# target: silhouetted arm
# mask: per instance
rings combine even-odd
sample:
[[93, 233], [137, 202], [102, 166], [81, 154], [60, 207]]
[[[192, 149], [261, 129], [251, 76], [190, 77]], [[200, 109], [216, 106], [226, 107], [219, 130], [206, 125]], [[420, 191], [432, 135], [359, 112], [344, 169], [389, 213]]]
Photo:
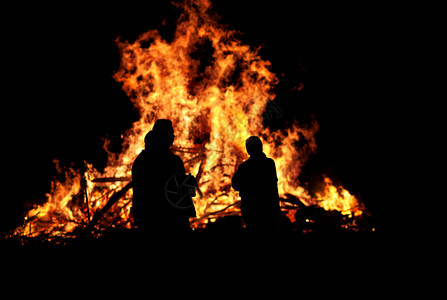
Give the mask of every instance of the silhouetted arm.
[[273, 202], [274, 208], [279, 214], [280, 209], [279, 202], [279, 195], [277, 182], [278, 180], [276, 170], [276, 165], [273, 159], [272, 162], [272, 175], [273, 197]]
[[177, 164], [178, 166], [177, 165], [178, 170], [184, 173], [186, 173], [183, 161], [178, 157], [178, 161]]
[[240, 168], [242, 166], [239, 166], [234, 175], [232, 178], [232, 186], [234, 190], [239, 191], [240, 191], [241, 185], [241, 173]]
[[132, 180], [134, 184], [134, 193], [135, 191], [135, 185], [139, 186], [141, 179], [142, 181], [141, 177], [143, 177], [143, 173], [144, 175], [142, 168], [142, 161], [141, 163], [142, 157], [141, 155], [137, 156], [132, 166]]
[[276, 165], [273, 159], [271, 159], [272, 165], [272, 176], [273, 180], [275, 183], [276, 184], [278, 180], [276, 170]]

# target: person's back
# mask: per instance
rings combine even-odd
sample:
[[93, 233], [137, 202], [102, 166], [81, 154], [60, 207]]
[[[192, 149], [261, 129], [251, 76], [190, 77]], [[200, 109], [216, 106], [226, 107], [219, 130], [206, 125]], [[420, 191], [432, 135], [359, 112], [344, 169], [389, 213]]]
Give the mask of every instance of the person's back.
[[170, 152], [164, 153], [154, 152], [149, 150], [143, 150], [134, 163], [132, 170], [132, 176], [134, 184], [134, 194], [133, 209], [135, 223], [141, 227], [152, 228], [162, 226], [169, 226], [177, 220], [177, 210], [169, 204], [166, 198], [165, 187], [169, 179], [177, 173], [181, 172], [185, 172], [182, 162], [179, 157]]
[[250, 154], [250, 158], [239, 166], [232, 180], [232, 184], [234, 189], [239, 191], [242, 199], [241, 207], [242, 215], [245, 221], [247, 228], [251, 231], [260, 231], [271, 230], [275, 227], [279, 214], [279, 198], [278, 194], [276, 169], [274, 161], [266, 156], [262, 151], [262, 144], [258, 137], [252, 137], [247, 140], [247, 150]]
[[[188, 212], [180, 209], [172, 205], [166, 195], [166, 187], [169, 180], [178, 174], [186, 174], [182, 160], [176, 155], [172, 153], [169, 149], [174, 138], [172, 125], [167, 124], [164, 131], [160, 130], [155, 124], [153, 131], [149, 132], [145, 139], [146, 147], [135, 160], [132, 169], [132, 179], [134, 184], [133, 205], [132, 209], [135, 224], [144, 230], [156, 233], [168, 232], [173, 233], [180, 233], [190, 230], [189, 217]], [[167, 120], [157, 120], [160, 121], [169, 121]]]

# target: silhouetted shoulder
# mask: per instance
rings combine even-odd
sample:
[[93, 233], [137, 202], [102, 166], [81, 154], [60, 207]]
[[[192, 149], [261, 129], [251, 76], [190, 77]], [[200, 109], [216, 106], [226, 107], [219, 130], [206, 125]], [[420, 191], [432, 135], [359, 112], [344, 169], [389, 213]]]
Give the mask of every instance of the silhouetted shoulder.
[[267, 158], [267, 160], [269, 164], [271, 169], [272, 169], [272, 174], [275, 176], [273, 176], [276, 181], [278, 180], [277, 178], [276, 169], [276, 165], [273, 159], [271, 158]]
[[276, 165], [274, 160], [272, 158], [268, 158], [266, 159], [268, 164], [276, 169]]
[[135, 173], [139, 173], [139, 172], [143, 166], [146, 159], [146, 154], [144, 149], [137, 157], [134, 161], [133, 165], [132, 166], [132, 177], [135, 177]]
[[243, 162], [238, 166], [238, 170], [242, 170], [246, 168], [247, 168], [247, 167], [249, 164], [248, 160]]
[[170, 153], [173, 158], [174, 159], [178, 161], [182, 162], [181, 158], [177, 155], [171, 152]]

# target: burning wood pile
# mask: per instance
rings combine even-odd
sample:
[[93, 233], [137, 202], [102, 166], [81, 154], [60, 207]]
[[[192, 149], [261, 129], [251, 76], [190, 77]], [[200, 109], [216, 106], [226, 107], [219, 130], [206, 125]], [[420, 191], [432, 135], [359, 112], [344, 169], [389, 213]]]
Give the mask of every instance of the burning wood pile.
[[245, 139], [253, 134], [262, 138], [266, 155], [274, 159], [277, 169], [279, 194], [281, 198], [282, 229], [303, 233], [334, 228], [341, 230], [367, 230], [359, 224], [368, 213], [360, 200], [341, 187], [335, 187], [329, 178], [324, 177], [323, 190], [312, 196], [298, 180], [301, 170], [309, 156], [316, 152], [315, 134], [319, 130], [316, 119], [304, 125], [296, 122], [281, 130], [273, 131], [263, 126], [263, 118], [281, 118], [282, 110], [275, 102], [274, 86], [279, 82], [277, 76], [270, 69], [270, 62], [261, 58], [256, 50], [236, 39], [236, 33], [219, 24], [209, 13], [211, 3], [207, 0], [195, 0], [182, 3], [184, 12], [178, 21], [176, 30], [171, 41], [164, 40], [156, 29], [141, 34], [135, 41], [124, 41], [118, 38], [116, 42], [121, 54], [121, 67], [114, 75], [114, 79], [122, 84], [122, 88], [139, 112], [140, 118], [124, 136], [123, 149], [121, 154], [109, 153], [108, 166], [100, 173], [92, 164], [85, 164], [84, 170], [56, 166], [63, 179], [54, 181], [46, 202], [28, 211], [23, 224], [14, 231], [13, 236], [34, 237], [74, 237], [81, 230], [86, 230], [96, 237], [113, 228], [133, 229], [133, 222], [131, 214], [132, 196], [131, 168], [134, 160], [144, 147], [143, 138], [157, 119], [164, 118], [172, 120], [176, 136], [172, 151], [183, 159], [187, 173], [193, 174], [197, 178], [200, 194], [193, 199], [198, 217], [191, 219], [192, 228], [197, 231], [211, 230], [224, 220], [240, 220], [240, 198], [237, 192], [231, 188], [231, 179], [237, 166], [248, 157], [244, 148]]

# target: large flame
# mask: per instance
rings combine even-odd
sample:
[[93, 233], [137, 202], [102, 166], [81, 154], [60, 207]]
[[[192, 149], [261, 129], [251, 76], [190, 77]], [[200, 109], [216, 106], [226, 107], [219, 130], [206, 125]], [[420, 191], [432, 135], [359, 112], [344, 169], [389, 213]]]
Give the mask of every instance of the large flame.
[[[244, 44], [236, 38], [234, 32], [217, 23], [208, 13], [211, 3], [207, 0], [194, 0], [183, 3], [184, 12], [179, 20], [172, 41], [164, 40], [156, 29], [142, 34], [134, 41], [116, 40], [121, 56], [121, 66], [114, 76], [139, 112], [140, 118], [125, 135], [122, 154], [109, 153], [108, 165], [102, 174], [89, 165], [83, 174], [66, 169], [66, 181], [54, 183], [46, 203], [31, 210], [27, 215], [27, 225], [18, 228], [15, 233], [34, 236], [46, 231], [56, 234], [72, 231], [77, 225], [88, 224], [92, 216], [104, 206], [113, 194], [125, 186], [131, 175], [132, 162], [144, 147], [143, 137], [152, 127], [156, 119], [163, 118], [171, 119], [174, 125], [176, 137], [172, 150], [184, 160], [186, 171], [196, 176], [203, 196], [194, 199], [198, 217], [192, 221], [195, 227], [202, 225], [208, 221], [207, 217], [218, 211], [239, 213], [237, 203], [240, 199], [238, 193], [231, 188], [231, 178], [239, 164], [247, 158], [244, 142], [251, 135], [259, 135], [263, 141], [265, 153], [276, 161], [280, 197], [295, 196], [307, 205], [317, 204], [326, 209], [336, 209], [356, 216], [362, 213], [356, 198], [343, 189], [341, 193], [331, 191], [332, 182], [326, 180], [326, 189], [314, 199], [298, 181], [298, 176], [309, 155], [316, 151], [315, 134], [319, 128], [316, 120], [309, 124], [295, 124], [280, 131], [272, 131], [263, 127], [263, 112], [267, 118], [280, 116], [281, 108], [268, 106], [275, 97], [273, 89], [278, 82], [276, 75], [270, 71], [270, 62], [261, 58], [256, 49]], [[132, 190], [110, 208], [110, 214], [105, 214], [101, 224], [107, 225], [131, 227], [130, 206]], [[112, 180], [92, 181], [93, 178], [116, 178]], [[84, 177], [88, 185], [81, 188]], [[88, 198], [88, 207], [83, 201]]]

